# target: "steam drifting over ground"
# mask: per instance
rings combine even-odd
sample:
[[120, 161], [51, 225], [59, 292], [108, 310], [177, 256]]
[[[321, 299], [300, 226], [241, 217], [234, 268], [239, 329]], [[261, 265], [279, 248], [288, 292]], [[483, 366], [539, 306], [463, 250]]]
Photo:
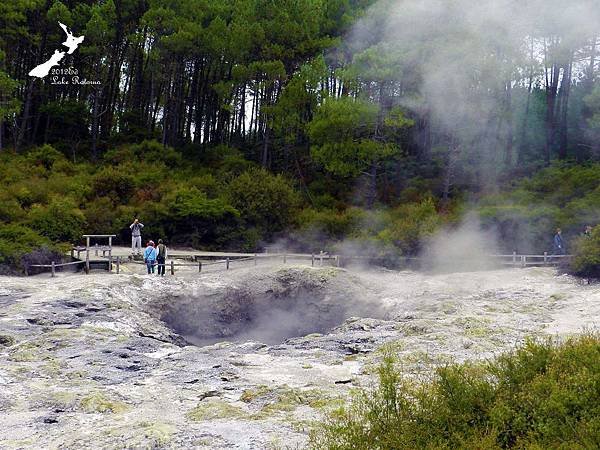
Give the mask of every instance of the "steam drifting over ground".
[[423, 269], [435, 272], [452, 272], [486, 270], [498, 268], [497, 261], [489, 256], [499, 254], [496, 235], [490, 230], [486, 231], [482, 229], [480, 221], [475, 214], [469, 214], [458, 227], [450, 229], [443, 229], [428, 240], [421, 255]]

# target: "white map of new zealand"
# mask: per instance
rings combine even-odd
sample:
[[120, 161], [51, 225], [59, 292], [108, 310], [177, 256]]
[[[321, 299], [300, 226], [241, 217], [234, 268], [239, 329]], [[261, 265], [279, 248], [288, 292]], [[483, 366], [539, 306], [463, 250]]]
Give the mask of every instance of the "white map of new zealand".
[[42, 78], [48, 75], [51, 68], [58, 65], [60, 61], [64, 58], [65, 54], [72, 54], [84, 40], [84, 36], [74, 36], [69, 30], [67, 26], [59, 22], [59, 26], [63, 29], [67, 36], [66, 41], [61, 44], [70, 49], [66, 52], [56, 50], [49, 60], [37, 66], [29, 72], [30, 76]]

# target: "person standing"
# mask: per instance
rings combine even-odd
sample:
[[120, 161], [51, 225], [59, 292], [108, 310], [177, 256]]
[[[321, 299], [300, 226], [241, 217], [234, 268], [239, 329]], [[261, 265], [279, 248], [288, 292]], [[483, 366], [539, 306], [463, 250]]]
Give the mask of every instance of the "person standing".
[[556, 233], [554, 237], [554, 243], [553, 254], [558, 255], [566, 255], [564, 243], [562, 236], [562, 233], [560, 228], [557, 228]]
[[146, 263], [148, 274], [154, 273], [154, 268], [156, 261], [156, 250], [154, 246], [154, 241], [149, 241], [147, 246], [144, 252], [144, 262]]
[[165, 264], [167, 256], [167, 248], [162, 239], [158, 239], [158, 244], [156, 248], [157, 257], [158, 271], [158, 276], [165, 276]]
[[142, 241], [141, 236], [141, 231], [144, 226], [136, 217], [134, 221], [130, 226], [131, 231], [132, 235], [132, 255], [141, 255], [141, 245]]

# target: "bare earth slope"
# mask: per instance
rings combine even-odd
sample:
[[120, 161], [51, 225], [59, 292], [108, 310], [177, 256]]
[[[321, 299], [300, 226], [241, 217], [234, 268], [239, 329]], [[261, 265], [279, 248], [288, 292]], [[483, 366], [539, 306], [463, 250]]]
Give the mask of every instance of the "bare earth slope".
[[302, 447], [306, 442], [306, 429], [328, 408], [336, 406], [352, 387], [370, 384], [384, 345], [398, 353], [408, 376], [426, 376], [435, 366], [452, 361], [486, 358], [515, 346], [527, 336], [564, 335], [597, 328], [600, 317], [600, 285], [583, 286], [571, 277], [557, 276], [549, 269], [526, 269], [438, 275], [383, 271], [361, 272], [288, 266], [204, 274], [200, 277], [159, 278], [136, 275], [66, 275], [59, 278], [0, 278], [0, 448], [261, 448]]

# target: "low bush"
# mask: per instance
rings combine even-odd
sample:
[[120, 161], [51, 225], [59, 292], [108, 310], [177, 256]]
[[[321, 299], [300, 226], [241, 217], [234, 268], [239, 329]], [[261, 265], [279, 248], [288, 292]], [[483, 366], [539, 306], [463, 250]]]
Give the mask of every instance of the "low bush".
[[209, 248], [217, 241], [222, 243], [227, 241], [227, 235], [235, 228], [239, 227], [239, 212], [223, 199], [209, 199], [206, 194], [193, 187], [181, 187], [166, 195], [161, 206], [157, 210], [155, 214], [158, 223], [166, 235], [171, 236], [171, 243], [192, 245], [198, 248]]
[[81, 237], [84, 232], [85, 224], [85, 217], [81, 210], [78, 209], [74, 201], [68, 198], [55, 198], [47, 205], [34, 205], [29, 212], [26, 224], [41, 235], [46, 237], [53, 242], [77, 242]]
[[129, 144], [107, 151], [104, 156], [104, 160], [109, 163], [115, 165], [121, 164], [127, 162], [147, 162], [150, 164], [162, 163], [168, 167], [174, 168], [179, 166], [183, 163], [182, 155], [171, 147], [165, 146], [154, 140], [145, 140], [138, 144]]
[[108, 166], [99, 171], [92, 177], [91, 184], [91, 194], [95, 197], [108, 197], [116, 203], [121, 203], [126, 202], [133, 194], [135, 187], [135, 179], [126, 171], [119, 167]]
[[390, 449], [494, 449], [513, 448], [546, 449], [551, 448], [574, 449], [600, 448], [600, 336], [587, 335], [558, 344], [549, 341], [538, 343], [530, 341], [513, 353], [506, 354], [489, 363], [450, 365], [437, 371], [431, 382], [420, 384], [406, 380], [395, 367], [394, 356], [387, 355], [379, 370], [379, 385], [374, 389], [360, 391], [350, 405], [331, 412], [325, 422], [315, 428], [311, 434], [311, 447], [317, 449], [385, 450]]
[[271, 234], [284, 230], [293, 224], [300, 204], [300, 196], [288, 180], [279, 175], [274, 175], [263, 169], [253, 169], [243, 173], [231, 181], [227, 187], [226, 193], [228, 201], [238, 211], [248, 227], [257, 228], [267, 239]]
[[430, 197], [417, 203], [407, 203], [385, 213], [384, 218], [384, 228], [377, 235], [377, 239], [388, 245], [393, 245], [400, 250], [401, 253], [407, 255], [414, 255], [420, 250], [422, 242], [428, 237], [435, 233], [442, 223], [442, 218], [437, 212], [435, 203]]
[[587, 225], [594, 225], [600, 218], [600, 164], [578, 165], [563, 163], [557, 163], [540, 171], [533, 176], [520, 181], [509, 191], [486, 196], [480, 199], [478, 207], [483, 225], [495, 229], [498, 233], [504, 251], [512, 252], [540, 254], [545, 251], [551, 251], [554, 232], [557, 227], [562, 228], [567, 250], [570, 254], [577, 237]]
[[574, 257], [571, 262], [569, 269], [575, 275], [582, 277], [600, 279], [600, 226], [596, 226], [592, 231], [591, 235], [579, 237], [576, 242], [574, 248]]
[[7, 266], [20, 270], [25, 269], [24, 264], [23, 257], [41, 248], [51, 249], [52, 247], [50, 240], [42, 236], [26, 226], [14, 224], [0, 225], [0, 265]]

